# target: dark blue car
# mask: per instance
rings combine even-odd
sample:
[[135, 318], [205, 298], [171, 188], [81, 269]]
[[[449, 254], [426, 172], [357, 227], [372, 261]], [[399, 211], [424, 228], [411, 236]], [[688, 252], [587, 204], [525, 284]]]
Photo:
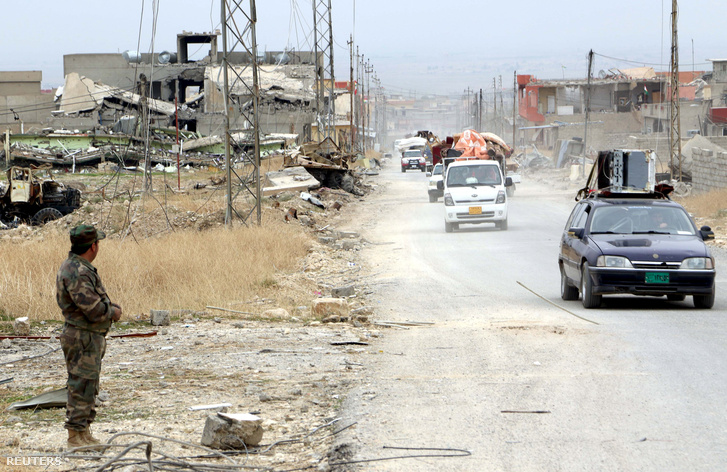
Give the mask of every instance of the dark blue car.
[[681, 205], [668, 199], [591, 196], [578, 202], [567, 221], [560, 243], [559, 265], [561, 274], [561, 297], [565, 300], [577, 300], [580, 292], [584, 308], [599, 307], [604, 294], [628, 294], [652, 296], [665, 296], [671, 301], [681, 301], [692, 295], [695, 308], [712, 308], [715, 297], [715, 262], [704, 241], [715, 237], [710, 228], [705, 226], [698, 230], [689, 215]]

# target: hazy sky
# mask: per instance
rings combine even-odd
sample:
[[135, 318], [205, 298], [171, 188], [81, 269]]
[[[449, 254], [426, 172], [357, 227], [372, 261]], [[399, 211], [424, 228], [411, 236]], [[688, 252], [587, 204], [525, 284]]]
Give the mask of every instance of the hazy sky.
[[[420, 1], [384, 0], [331, 0], [334, 32], [334, 69], [337, 81], [349, 78], [349, 53], [347, 43], [352, 33], [359, 52], [369, 58], [382, 84], [390, 93], [429, 94], [462, 93], [466, 88], [492, 90], [492, 78], [501, 76], [504, 88], [511, 88], [514, 70], [542, 78], [584, 78], [587, 73], [587, 53], [592, 48], [597, 54], [593, 73], [603, 70], [652, 65], [658, 70], [669, 70], [672, 0], [508, 0], [496, 1], [478, 0]], [[182, 31], [205, 32], [220, 28], [220, 0], [160, 0], [114, 1], [69, 0], [63, 1], [29, 0], [3, 3], [3, 26], [0, 30], [1, 70], [42, 70], [44, 89], [63, 84], [63, 54], [118, 52], [129, 50], [150, 51], [154, 36], [154, 51], [176, 50], [176, 35]], [[679, 0], [680, 70], [712, 70], [708, 59], [727, 57], [726, 0]], [[257, 0], [257, 36], [260, 51], [289, 49], [312, 50], [312, 0]], [[155, 6], [158, 11], [155, 37], [152, 33]]]

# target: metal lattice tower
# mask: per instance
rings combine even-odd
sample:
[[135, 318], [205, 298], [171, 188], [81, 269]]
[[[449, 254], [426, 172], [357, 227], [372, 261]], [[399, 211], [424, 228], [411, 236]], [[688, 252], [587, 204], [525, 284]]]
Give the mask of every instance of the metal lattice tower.
[[[257, 22], [255, 0], [221, 0], [222, 32], [222, 69], [224, 77], [225, 155], [227, 194], [227, 207], [225, 217], [225, 225], [230, 227], [236, 215], [245, 225], [254, 214], [258, 225], [261, 223], [260, 141], [258, 118], [259, 88], [255, 26]], [[246, 51], [249, 63], [230, 66], [229, 57], [236, 49]], [[248, 4], [248, 9], [242, 4]]]
[[670, 98], [670, 113], [671, 123], [669, 135], [670, 145], [671, 150], [670, 157], [670, 171], [673, 180], [674, 174], [675, 159], [678, 170], [678, 180], [682, 181], [682, 160], [680, 130], [679, 78], [678, 47], [677, 22], [678, 16], [677, 0], [672, 0], [672, 9], [671, 19], [672, 27], [671, 49]]
[[337, 143], [335, 125], [335, 89], [333, 36], [331, 14], [331, 0], [313, 0], [314, 26], [314, 44], [316, 79], [316, 114], [319, 133], [324, 139], [329, 137]]

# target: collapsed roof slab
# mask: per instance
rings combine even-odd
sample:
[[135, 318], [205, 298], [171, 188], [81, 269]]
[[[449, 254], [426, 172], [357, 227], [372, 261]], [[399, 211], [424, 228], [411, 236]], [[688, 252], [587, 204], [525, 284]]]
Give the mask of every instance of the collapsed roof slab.
[[[114, 98], [135, 106], [140, 106], [142, 99], [141, 95], [123, 90], [116, 87], [112, 87], [99, 82], [95, 83], [90, 78], [82, 77], [75, 73], [70, 73], [66, 77], [61, 100], [61, 110], [66, 114], [90, 111], [100, 106], [105, 99]], [[168, 116], [174, 116], [176, 109], [175, 105], [161, 100], [147, 98], [147, 105], [151, 111]]]
[[105, 96], [105, 92], [98, 92], [93, 81], [76, 73], [71, 73], [66, 76], [60, 107], [63, 112], [67, 114], [89, 111], [94, 109], [101, 104]]

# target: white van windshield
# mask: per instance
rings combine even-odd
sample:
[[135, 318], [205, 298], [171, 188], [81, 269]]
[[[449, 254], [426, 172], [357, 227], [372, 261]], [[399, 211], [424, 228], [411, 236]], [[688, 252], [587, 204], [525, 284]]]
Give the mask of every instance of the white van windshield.
[[471, 166], [460, 166], [450, 168], [447, 173], [447, 186], [452, 187], [458, 186], [487, 185], [489, 186], [502, 184], [501, 175], [496, 166], [490, 165], [473, 165]]

